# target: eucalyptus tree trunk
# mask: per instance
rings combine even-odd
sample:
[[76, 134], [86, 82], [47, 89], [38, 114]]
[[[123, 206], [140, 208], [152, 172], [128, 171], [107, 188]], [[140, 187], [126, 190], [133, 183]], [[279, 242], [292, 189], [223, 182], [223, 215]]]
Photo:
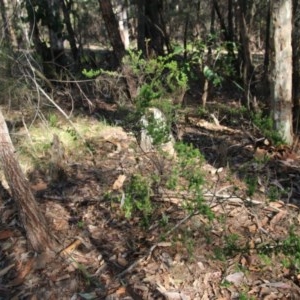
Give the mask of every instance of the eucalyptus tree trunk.
[[99, 0], [100, 10], [101, 8], [102, 15], [108, 34], [110, 42], [112, 46], [119, 65], [121, 68], [125, 78], [128, 94], [128, 95], [131, 100], [135, 98], [137, 94], [137, 89], [136, 84], [131, 71], [127, 65], [123, 64], [123, 57], [125, 56], [126, 52], [121, 36], [118, 25], [118, 22], [115, 15], [113, 11], [113, 6], [112, 8], [111, 0]]
[[271, 0], [271, 37], [270, 46], [271, 50], [270, 59], [270, 72], [271, 77], [270, 81], [271, 95], [271, 110], [275, 128], [282, 136], [287, 143], [291, 145], [293, 142], [292, 108], [292, 40], [292, 0]]
[[119, 17], [118, 18], [119, 28], [121, 36], [125, 49], [129, 49], [130, 42], [129, 37], [128, 17], [128, 5], [127, 1], [121, 1], [126, 3], [121, 3], [117, 5], [117, 9]]
[[126, 54], [124, 45], [122, 41], [121, 35], [119, 29], [118, 22], [113, 11], [113, 9], [112, 4], [110, 0], [99, 0], [99, 3], [105, 25], [108, 35], [109, 40], [113, 49], [115, 55], [118, 61], [118, 65], [122, 65], [122, 60], [125, 55]]
[[1, 110], [0, 111], [0, 159], [5, 176], [10, 188], [13, 198], [17, 205], [20, 220], [25, 230], [27, 238], [33, 249], [37, 252], [53, 252], [56, 248], [56, 243], [52, 238], [47, 228], [46, 221], [38, 206], [38, 205], [33, 195], [28, 182], [21, 168], [15, 155], [15, 150], [10, 137], [6, 123]]

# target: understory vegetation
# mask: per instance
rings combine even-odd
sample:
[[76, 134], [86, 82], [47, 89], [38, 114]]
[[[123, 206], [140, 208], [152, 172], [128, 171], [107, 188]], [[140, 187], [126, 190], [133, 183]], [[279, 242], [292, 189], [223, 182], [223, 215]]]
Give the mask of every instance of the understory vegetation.
[[[192, 108], [187, 102], [196, 76], [193, 72], [193, 64], [182, 63], [179, 59], [181, 52], [146, 61], [141, 58], [139, 53], [131, 51], [125, 61], [139, 80], [138, 94], [133, 103], [127, 104], [127, 100], [118, 101], [112, 115], [105, 116], [93, 108], [93, 100], [87, 99], [86, 109], [92, 109], [92, 115], [87, 117], [84, 112], [77, 109], [77, 100], [72, 97], [69, 104], [64, 97], [58, 94], [60, 108], [65, 113], [60, 113], [52, 103], [29, 83], [21, 88], [24, 97], [31, 97], [30, 107], [16, 103], [15, 93], [10, 95], [9, 124], [13, 140], [16, 145], [19, 159], [25, 171], [34, 182], [33, 186], [38, 189], [47, 188], [52, 193], [59, 185], [62, 190], [75, 179], [68, 179], [74, 172], [75, 165], [87, 165], [96, 174], [99, 167], [106, 161], [119, 154], [125, 145], [131, 151], [140, 151], [134, 140], [144, 128], [151, 137], [154, 147], [153, 153], [133, 154], [134, 159], [138, 167], [123, 168], [124, 177], [117, 188], [101, 183], [103, 189], [100, 193], [119, 222], [127, 222], [138, 226], [141, 235], [147, 237], [149, 232], [157, 231], [158, 236], [157, 245], [164, 241], [170, 241], [171, 248], [186, 252], [190, 263], [197, 260], [200, 245], [196, 238], [202, 234], [208, 248], [215, 245], [210, 253], [212, 259], [226, 265], [227, 261], [238, 256], [246, 257], [255, 252], [258, 256], [258, 263], [263, 269], [273, 265], [275, 257], [279, 260], [280, 267], [288, 269], [296, 274], [300, 269], [298, 253], [300, 242], [297, 229], [291, 227], [285, 237], [266, 241], [247, 238], [239, 230], [231, 232], [227, 228], [231, 214], [225, 207], [220, 211], [223, 201], [230, 201], [235, 198], [242, 201], [239, 205], [246, 211], [254, 198], [261, 198], [262, 192], [266, 197], [263, 201], [272, 203], [283, 200], [291, 191], [285, 186], [271, 178], [273, 174], [265, 175], [274, 157], [275, 147], [284, 147], [284, 142], [273, 128], [271, 119], [260, 111], [251, 114], [244, 106], [231, 107], [222, 103], [207, 103], [206, 107]], [[225, 145], [222, 137], [219, 144], [208, 140], [204, 135], [196, 138], [188, 134], [180, 134], [179, 131], [188, 126], [210, 131], [219, 130], [226, 132], [234, 129], [242, 135], [247, 130], [246, 140], [254, 148], [266, 149], [262, 156], [253, 156], [245, 162], [234, 162], [235, 156], [230, 149], [234, 150], [235, 145]], [[107, 105], [116, 105], [109, 98], [121, 93], [122, 85], [118, 86], [119, 78], [115, 72], [107, 73], [103, 70], [83, 71], [88, 78], [94, 78], [95, 86], [100, 92], [109, 91]], [[141, 117], [148, 114], [146, 110], [153, 107], [160, 109], [166, 119], [158, 121], [149, 114], [146, 128], [140, 121]], [[117, 127], [117, 122], [132, 132], [131, 140], [124, 141], [112, 133]], [[174, 144], [175, 154], [165, 152], [162, 146], [170, 141], [170, 133], [175, 134]], [[54, 135], [58, 136], [62, 149], [57, 162], [53, 153]], [[77, 230], [83, 231], [90, 227], [89, 220], [79, 217], [76, 222]], [[235, 261], [236, 271], [245, 273], [251, 265], [243, 261]], [[232, 182], [231, 193], [221, 196], [218, 191], [227, 182]], [[216, 82], [216, 77], [223, 78], [224, 74], [210, 73], [209, 79], [217, 89], [222, 81]], [[239, 289], [239, 299], [252, 299], [247, 296], [249, 289], [242, 285]], [[225, 277], [221, 286], [228, 288], [235, 284], [234, 280]], [[175, 221], [172, 210], [174, 204], [182, 216], [180, 221]], [[209, 172], [204, 168], [207, 162], [218, 167]], [[262, 146], [256, 144], [256, 136], [263, 137]], [[59, 168], [62, 172], [53, 176], [53, 168]], [[217, 242], [214, 234], [215, 230], [219, 232]], [[20, 86], [13, 90], [18, 95]], [[83, 268], [83, 272], [89, 281], [89, 276]], [[193, 123], [195, 119], [206, 123]], [[216, 131], [212, 139], [218, 140]], [[80, 215], [79, 206], [74, 213]], [[97, 82], [99, 76], [106, 79]], [[42, 82], [38, 85], [45, 91]], [[223, 168], [228, 168], [225, 176]], [[112, 173], [108, 178], [115, 178]], [[240, 174], [239, 180], [235, 174]], [[101, 132], [106, 132], [102, 137]]]
[[[29, 202], [16, 200], [25, 190], [16, 193], [8, 176], [14, 172], [11, 164], [5, 165], [6, 151], [0, 152], [2, 162], [0, 192], [0, 266], [0, 299], [298, 299], [300, 294], [300, 218], [299, 209], [300, 187], [300, 147], [297, 129], [299, 117], [295, 108], [293, 119], [287, 118], [295, 129], [293, 145], [284, 136], [278, 122], [280, 105], [272, 105], [270, 62], [262, 49], [269, 33], [264, 33], [254, 42], [243, 24], [249, 21], [261, 33], [266, 22], [258, 12], [251, 18], [245, 13], [251, 2], [257, 10], [258, 1], [228, 1], [235, 9], [234, 26], [229, 15], [223, 20], [217, 1], [198, 3], [209, 9], [211, 16], [201, 23], [203, 16], [191, 10], [195, 3], [188, 5], [178, 28], [161, 22], [158, 27], [148, 14], [141, 19], [140, 6], [154, 5], [160, 1], [119, 4], [119, 2], [99, 1], [103, 20], [98, 24], [92, 5], [96, 1], [61, 1], [58, 15], [64, 16], [63, 21], [54, 20], [56, 7], [47, 10], [48, 1], [38, 2], [21, 1], [26, 16], [17, 14], [32, 34], [17, 47], [0, 42], [0, 81], [1, 111], [5, 118], [0, 135], [3, 150], [12, 139], [12, 155], [20, 165], [36, 207], [35, 214], [26, 213], [33, 207]], [[118, 19], [105, 19], [116, 15], [121, 16], [126, 6], [134, 7], [128, 18], [131, 43], [125, 46], [126, 35], [118, 38], [119, 30], [114, 32], [109, 26], [122, 24]], [[42, 227], [55, 244], [49, 251], [37, 251], [30, 240]], [[166, 1], [170, 20], [176, 20], [181, 14], [179, 2]], [[28, 232], [28, 218], [38, 223], [32, 232]], [[56, 39], [64, 45], [63, 52], [52, 46]], [[22, 26], [16, 19], [13, 25], [23, 32]], [[99, 40], [91, 36], [98, 31], [102, 32]], [[72, 24], [78, 29], [72, 40]], [[235, 26], [239, 32], [230, 38]], [[116, 10], [107, 11], [111, 2]], [[100, 29], [100, 24], [105, 23], [106, 32]], [[219, 18], [220, 24], [214, 27], [215, 18]], [[173, 38], [167, 39], [168, 31], [172, 32]], [[263, 6], [264, 13], [271, 2]], [[176, 38], [177, 28], [182, 36]]]

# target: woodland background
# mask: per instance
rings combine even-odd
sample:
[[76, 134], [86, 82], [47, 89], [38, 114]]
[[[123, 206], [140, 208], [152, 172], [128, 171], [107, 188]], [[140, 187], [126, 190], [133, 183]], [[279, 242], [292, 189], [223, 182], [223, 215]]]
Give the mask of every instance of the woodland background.
[[[295, 299], [299, 296], [300, 245], [299, 232], [299, 147], [298, 143], [300, 58], [299, 45], [300, 8], [297, 0], [244, 1], [240, 0], [185, 1], [39, 0], [0, 0], [2, 38], [0, 46], [0, 134], [2, 171], [0, 238], [3, 242], [1, 248], [0, 298], [7, 299]], [[145, 136], [150, 145], [143, 143]]]

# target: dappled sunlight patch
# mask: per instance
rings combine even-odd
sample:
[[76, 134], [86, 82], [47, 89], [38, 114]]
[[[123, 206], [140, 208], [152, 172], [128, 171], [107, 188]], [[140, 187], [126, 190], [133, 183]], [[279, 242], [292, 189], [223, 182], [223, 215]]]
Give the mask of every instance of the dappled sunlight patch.
[[104, 122], [100, 122], [90, 118], [82, 117], [78, 117], [73, 120], [76, 127], [75, 129], [66, 121], [57, 121], [53, 126], [40, 122], [35, 124], [29, 128], [28, 132], [21, 130], [22, 137], [19, 136], [15, 146], [18, 150], [18, 154], [21, 164], [26, 171], [32, 170], [36, 166], [43, 166], [51, 156], [51, 149], [53, 136], [57, 135], [64, 148], [65, 154], [70, 161], [77, 161], [89, 154], [89, 150], [87, 146], [86, 141], [94, 140], [99, 142], [102, 132], [110, 132], [114, 127], [109, 126]]

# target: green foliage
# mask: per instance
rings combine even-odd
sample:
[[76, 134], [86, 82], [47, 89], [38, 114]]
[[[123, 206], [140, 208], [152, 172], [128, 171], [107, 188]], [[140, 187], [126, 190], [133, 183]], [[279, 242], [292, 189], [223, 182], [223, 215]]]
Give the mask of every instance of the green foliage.
[[83, 229], [85, 225], [84, 221], [82, 220], [81, 220], [77, 222], [77, 226], [79, 229]]
[[274, 129], [274, 123], [271, 117], [269, 116], [263, 116], [263, 112], [258, 112], [260, 113], [255, 113], [251, 114], [251, 117], [253, 124], [259, 128], [264, 136], [270, 140], [275, 145], [280, 145], [284, 144], [284, 140], [283, 139], [279, 132]]
[[281, 262], [285, 268], [290, 268], [297, 271], [298, 273], [300, 270], [300, 237], [299, 235], [295, 233], [294, 228], [292, 227], [289, 232], [289, 234], [284, 240], [276, 241], [276, 243], [272, 245], [269, 244], [265, 245], [259, 249], [259, 253], [262, 255], [270, 255], [271, 253], [280, 254], [284, 255], [285, 256], [281, 258]]
[[50, 127], [57, 127], [58, 125], [58, 118], [56, 114], [52, 113], [50, 114], [49, 115], [49, 123]]
[[245, 178], [245, 182], [247, 186], [247, 194], [249, 197], [253, 196], [257, 188], [258, 181], [256, 176], [248, 176]]
[[205, 41], [201, 40], [197, 40], [187, 46], [187, 51], [189, 58], [190, 71], [193, 65], [198, 66], [203, 73], [204, 77], [216, 87], [221, 86], [225, 78], [234, 77], [236, 76], [236, 71], [234, 65], [234, 57], [227, 53], [229, 48], [233, 52], [237, 52], [237, 45], [234, 43], [223, 42], [219, 43], [217, 42], [223, 40], [217, 35], [209, 34]]
[[183, 93], [188, 89], [188, 77], [184, 67], [177, 62], [176, 59], [177, 51], [166, 56], [160, 56], [156, 58], [144, 59], [141, 51], [136, 52], [129, 50], [128, 55], [124, 59], [124, 63], [130, 66], [133, 73], [139, 80], [139, 93], [135, 101], [137, 108], [142, 110], [153, 105], [153, 101], [158, 100], [163, 101], [169, 101], [165, 99], [172, 98], [172, 94], [176, 93], [179, 91]]
[[[214, 218], [214, 214], [205, 202], [202, 189], [204, 182], [204, 177], [201, 170], [201, 164], [203, 159], [198, 149], [195, 148], [191, 145], [187, 145], [179, 142], [175, 147], [177, 151], [177, 158], [172, 170], [168, 175], [168, 179], [165, 187], [176, 190], [181, 190], [188, 189], [191, 196], [183, 200], [183, 208], [192, 214], [200, 214], [207, 217], [210, 221]], [[160, 179], [166, 174], [162, 174], [154, 176], [150, 179], [138, 174], [132, 177], [125, 189], [125, 199], [122, 207], [125, 213], [125, 218], [131, 218], [137, 214], [141, 213], [142, 217], [142, 223], [147, 226], [149, 225], [150, 217], [154, 209], [150, 196], [153, 194], [152, 189], [155, 185], [163, 184], [164, 180]], [[165, 226], [169, 223], [168, 215], [162, 214], [161, 225]]]
[[276, 201], [280, 199], [283, 193], [279, 188], [280, 187], [274, 186], [270, 186], [268, 190], [268, 197], [270, 200], [271, 201]]
[[164, 227], [166, 227], [169, 223], [169, 219], [168, 215], [167, 215], [164, 213], [163, 213], [160, 221], [160, 225]]
[[[203, 195], [202, 187], [204, 183], [204, 177], [201, 168], [203, 158], [199, 150], [192, 145], [187, 145], [183, 143], [178, 143], [175, 145], [175, 149], [177, 152], [177, 161], [176, 165], [170, 175], [167, 185], [169, 188], [173, 187], [184, 189], [188, 188], [189, 192], [193, 195], [191, 199], [185, 199], [183, 206], [191, 213], [197, 213], [201, 214], [205, 216], [210, 220], [214, 219], [214, 214], [204, 200]], [[186, 179], [181, 186], [180, 182], [180, 178]]]
[[294, 268], [299, 271], [300, 269], [300, 237], [294, 232], [293, 228], [289, 231], [289, 236], [284, 240], [283, 241], [278, 250], [287, 256], [289, 264], [289, 266]]
[[259, 256], [261, 261], [262, 261], [264, 265], [271, 266], [272, 264], [272, 260], [268, 255], [264, 254], [260, 254]]
[[224, 249], [224, 253], [228, 256], [230, 256], [236, 253], [241, 248], [237, 245], [238, 239], [239, 241], [239, 236], [236, 234], [230, 234], [225, 236], [225, 244], [226, 242]]
[[100, 75], [102, 71], [101, 69], [97, 70], [92, 70], [94, 69], [88, 70], [84, 69], [83, 68], [82, 73], [85, 77], [92, 79], [90, 78], [94, 78]]
[[239, 240], [239, 235], [234, 233], [223, 236], [225, 237], [224, 238], [224, 245], [221, 247], [216, 247], [214, 250], [214, 254], [216, 258], [222, 261], [226, 261], [227, 258], [235, 255], [238, 253], [244, 253], [248, 251], [248, 250], [247, 246], [242, 246], [238, 244]]
[[77, 139], [79, 138], [78, 134], [74, 128], [68, 128], [67, 127], [66, 132], [70, 134], [70, 135], [73, 139], [73, 141], [79, 140]]
[[241, 293], [239, 296], [239, 300], [255, 300], [255, 298], [251, 296], [250, 297], [246, 294], [245, 293]]
[[90, 69], [91, 70], [84, 69], [82, 70], [82, 74], [86, 77], [90, 79], [98, 77], [100, 75], [107, 75], [111, 77], [115, 77], [117, 78], [119, 77], [119, 73], [112, 71], [108, 71], [101, 68], [96, 70]]
[[220, 103], [216, 103], [212, 104], [209, 104], [206, 108], [200, 107], [197, 109], [197, 113], [199, 117], [204, 118], [210, 120], [212, 119], [211, 115], [212, 113], [218, 118], [216, 119], [222, 120], [222, 124], [229, 126], [240, 126], [242, 118], [243, 119], [247, 119], [249, 114], [249, 112], [247, 108], [243, 106], [235, 106], [227, 105]]
[[125, 212], [125, 218], [131, 218], [134, 213], [138, 211], [142, 213], [143, 219], [143, 223], [148, 226], [149, 220], [150, 215], [153, 210], [153, 208], [150, 197], [151, 193], [150, 182], [145, 178], [138, 174], [137, 175], [133, 175], [125, 190], [125, 198], [123, 208]]
[[160, 145], [169, 141], [170, 135], [170, 124], [168, 124], [164, 121], [158, 120], [153, 116], [154, 115], [150, 113], [147, 117], [148, 125], [144, 126], [143, 126], [146, 130], [149, 135], [151, 136], [153, 145]]
[[211, 67], [207, 66], [208, 65], [204, 66], [203, 71], [204, 76], [211, 82], [212, 82], [213, 86], [220, 86], [223, 80], [223, 77], [221, 76], [210, 68]]

